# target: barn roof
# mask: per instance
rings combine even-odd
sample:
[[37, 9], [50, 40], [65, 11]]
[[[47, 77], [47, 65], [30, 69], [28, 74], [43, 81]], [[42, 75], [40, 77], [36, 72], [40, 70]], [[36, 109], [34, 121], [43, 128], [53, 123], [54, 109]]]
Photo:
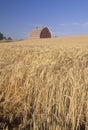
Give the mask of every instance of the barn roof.
[[32, 38], [40, 38], [41, 32], [45, 29], [49, 30], [48, 31], [50, 30], [46, 27], [40, 27], [42, 28], [37, 28], [32, 30], [30, 33], [29, 37]]

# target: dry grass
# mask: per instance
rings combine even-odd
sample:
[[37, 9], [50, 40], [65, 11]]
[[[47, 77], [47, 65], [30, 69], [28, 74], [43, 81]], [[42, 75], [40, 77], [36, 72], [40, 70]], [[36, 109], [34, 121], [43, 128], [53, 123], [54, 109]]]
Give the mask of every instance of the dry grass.
[[80, 129], [80, 126], [86, 126], [86, 130], [88, 130], [88, 36], [82, 36], [78, 37], [68, 37], [62, 38], [42, 39], [38, 40], [38, 39], [26, 41], [22, 41], [11, 43], [0, 43], [0, 129], [3, 130], [61, 130], [76, 130]]

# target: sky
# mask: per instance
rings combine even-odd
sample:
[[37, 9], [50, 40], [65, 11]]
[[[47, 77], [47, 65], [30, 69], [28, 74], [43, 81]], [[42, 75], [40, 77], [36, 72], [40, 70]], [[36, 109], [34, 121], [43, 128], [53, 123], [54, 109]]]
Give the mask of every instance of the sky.
[[52, 36], [68, 36], [81, 35], [88, 34], [88, 0], [0, 0], [0, 32], [1, 32], [7, 37], [12, 37], [12, 39], [26, 39], [28, 36], [29, 32], [33, 29], [37, 27], [47, 26], [50, 30], [52, 32]]

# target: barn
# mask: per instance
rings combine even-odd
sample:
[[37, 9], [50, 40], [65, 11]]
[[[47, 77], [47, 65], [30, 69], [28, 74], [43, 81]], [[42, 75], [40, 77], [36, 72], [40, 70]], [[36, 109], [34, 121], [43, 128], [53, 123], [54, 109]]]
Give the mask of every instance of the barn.
[[31, 31], [29, 35], [29, 38], [51, 38], [51, 33], [47, 27], [43, 27], [41, 28], [37, 28]]

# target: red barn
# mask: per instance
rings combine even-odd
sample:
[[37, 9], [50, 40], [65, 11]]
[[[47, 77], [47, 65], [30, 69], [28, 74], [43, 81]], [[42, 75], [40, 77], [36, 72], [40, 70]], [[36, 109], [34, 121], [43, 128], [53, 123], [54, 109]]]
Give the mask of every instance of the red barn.
[[41, 28], [37, 28], [31, 31], [29, 35], [29, 38], [51, 38], [51, 33], [47, 27], [43, 27]]

